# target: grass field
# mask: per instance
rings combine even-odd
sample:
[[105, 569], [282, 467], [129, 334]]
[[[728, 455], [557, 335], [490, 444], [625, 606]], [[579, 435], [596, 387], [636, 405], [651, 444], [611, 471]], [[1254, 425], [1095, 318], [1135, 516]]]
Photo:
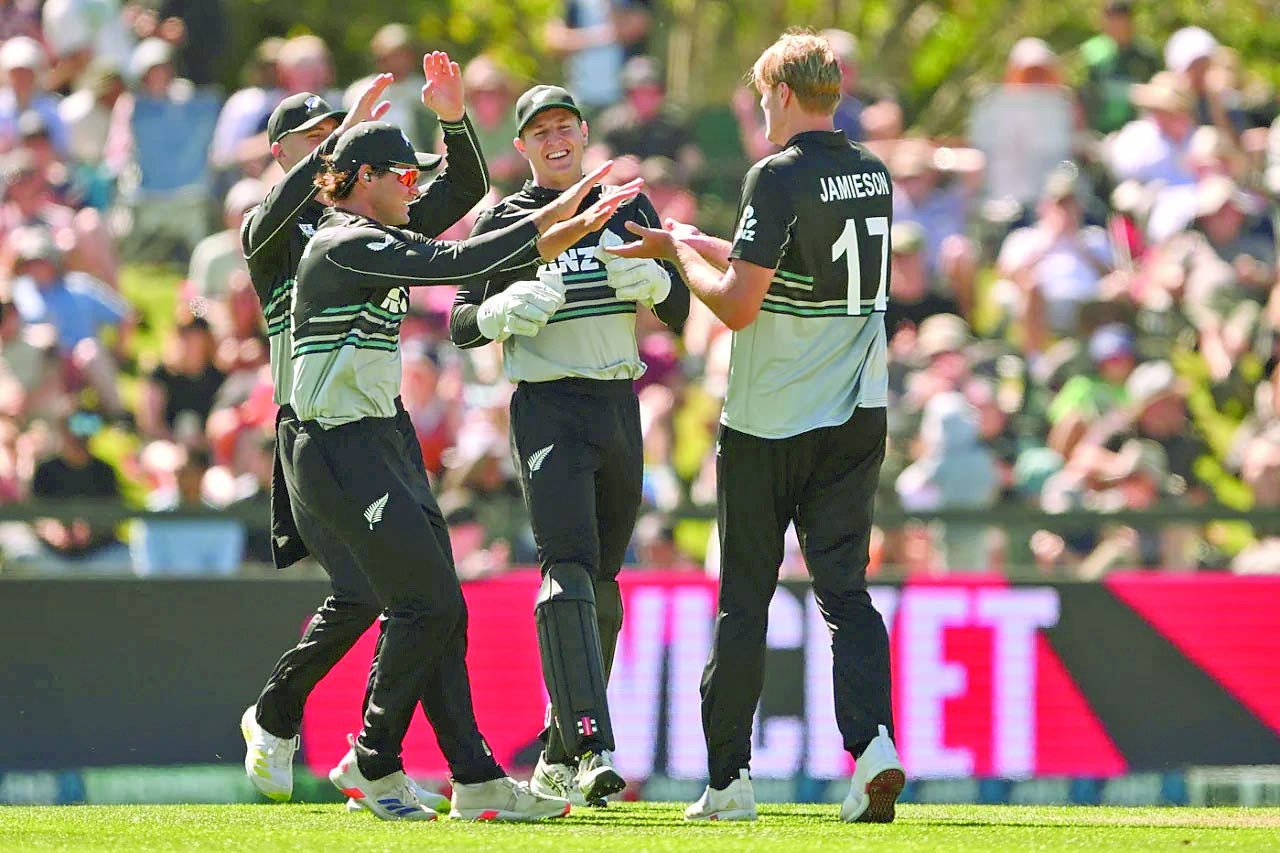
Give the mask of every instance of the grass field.
[[461, 823], [444, 820], [426, 824], [387, 824], [367, 814], [348, 815], [340, 805], [283, 805], [0, 807], [0, 850], [388, 850], [417, 846], [434, 851], [555, 851], [559, 853], [669, 853], [886, 849], [901, 850], [1112, 850], [1280, 850], [1280, 809], [1213, 809], [902, 805], [894, 825], [840, 824], [835, 805], [763, 805], [757, 824], [687, 824], [681, 820], [682, 804], [627, 803], [601, 810], [579, 809], [565, 819], [534, 826]]

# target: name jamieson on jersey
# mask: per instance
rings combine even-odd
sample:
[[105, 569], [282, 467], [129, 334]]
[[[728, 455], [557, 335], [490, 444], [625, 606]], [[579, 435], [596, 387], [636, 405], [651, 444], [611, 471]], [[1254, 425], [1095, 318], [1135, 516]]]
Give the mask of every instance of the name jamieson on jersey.
[[891, 194], [888, 178], [883, 172], [865, 173], [820, 177], [820, 201], [824, 203], [839, 200], [844, 200]]

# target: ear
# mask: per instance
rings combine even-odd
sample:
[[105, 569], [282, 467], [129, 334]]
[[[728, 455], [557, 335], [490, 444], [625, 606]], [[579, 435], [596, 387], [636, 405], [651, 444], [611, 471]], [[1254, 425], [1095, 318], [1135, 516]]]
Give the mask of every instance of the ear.
[[270, 151], [273, 157], [277, 160], [279, 160], [282, 154], [282, 145], [277, 141], [270, 144]]
[[526, 146], [522, 139], [518, 136], [513, 139], [513, 146], [524, 159], [528, 160], [529, 158]]

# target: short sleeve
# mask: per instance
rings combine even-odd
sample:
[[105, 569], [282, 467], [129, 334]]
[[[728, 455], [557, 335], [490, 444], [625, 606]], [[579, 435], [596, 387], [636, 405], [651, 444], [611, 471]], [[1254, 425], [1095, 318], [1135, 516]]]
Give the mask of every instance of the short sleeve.
[[776, 172], [770, 169], [767, 162], [758, 164], [749, 171], [745, 179], [730, 258], [743, 260], [773, 270], [778, 266], [790, 240], [795, 219], [790, 198]]

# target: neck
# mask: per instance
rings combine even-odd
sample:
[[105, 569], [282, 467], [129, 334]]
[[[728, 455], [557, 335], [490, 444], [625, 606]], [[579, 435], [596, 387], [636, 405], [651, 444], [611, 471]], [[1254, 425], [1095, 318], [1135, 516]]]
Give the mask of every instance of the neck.
[[817, 114], [806, 112], [796, 112], [787, 123], [785, 129], [786, 139], [790, 139], [798, 134], [813, 131], [821, 131], [830, 132], [834, 131], [834, 117], [830, 114]]
[[372, 206], [365, 200], [350, 197], [340, 200], [332, 206], [338, 209], [353, 213], [375, 221], [379, 221]]

